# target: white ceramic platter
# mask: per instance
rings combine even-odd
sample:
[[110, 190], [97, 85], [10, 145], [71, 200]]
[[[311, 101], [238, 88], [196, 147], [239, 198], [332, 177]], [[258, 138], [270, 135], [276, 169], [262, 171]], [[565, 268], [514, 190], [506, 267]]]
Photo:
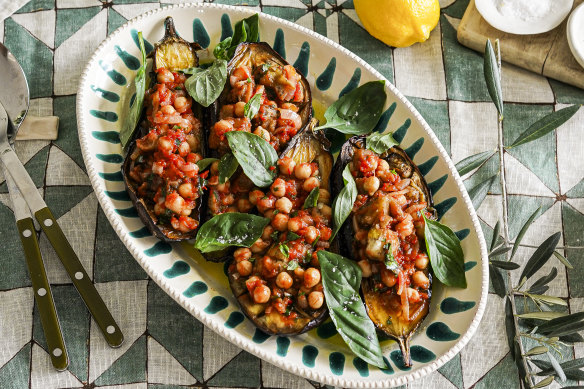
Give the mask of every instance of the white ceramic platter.
[[[381, 126], [393, 132], [402, 146], [420, 167], [433, 191], [436, 207], [442, 216], [442, 222], [450, 226], [461, 238], [466, 262], [468, 289], [447, 288], [435, 282], [430, 313], [412, 340], [413, 368], [403, 369], [395, 342], [382, 341], [383, 351], [391, 367], [385, 370], [365, 364], [351, 353], [329, 321], [303, 335], [289, 338], [265, 335], [244, 318], [230, 291], [222, 264], [207, 263], [187, 244], [168, 245], [152, 237], [143, 226], [125, 192], [120, 170], [123, 154], [117, 137], [123, 118], [123, 104], [128, 101], [136, 66], [130, 56], [140, 58], [135, 39], [139, 30], [151, 44], [163, 37], [163, 20], [171, 15], [181, 36], [192, 42], [193, 34], [212, 51], [223, 33], [228, 33], [228, 26], [252, 14], [251, 10], [205, 3], [201, 4], [185, 4], [151, 11], [130, 21], [110, 35], [98, 48], [87, 64], [82, 76], [77, 98], [77, 117], [80, 142], [87, 171], [102, 208], [118, 235], [139, 263], [160, 286], [197, 319], [236, 345], [279, 367], [312, 380], [343, 387], [388, 387], [400, 385], [436, 370], [459, 352], [476, 330], [485, 308], [488, 285], [488, 265], [486, 247], [478, 220], [461, 180], [446, 152], [432, 131], [416, 110], [390, 83], [386, 81], [387, 103]], [[365, 62], [337, 44], [311, 31], [284, 20], [260, 14], [260, 39], [275, 46], [290, 62], [305, 72], [313, 90], [313, 98], [321, 108], [334, 102], [342, 90], [373, 80], [384, 78]], [[316, 88], [316, 79], [324, 73], [331, 61], [336, 62], [333, 72], [327, 71], [333, 81], [318, 84], [322, 87]]]
[[475, 0], [475, 4], [482, 17], [492, 26], [501, 31], [513, 34], [522, 35], [527, 35], [544, 33], [553, 29], [559, 25], [569, 14], [573, 4], [573, 0]]
[[584, 3], [578, 6], [572, 13], [568, 21], [567, 32], [568, 43], [573, 54], [578, 63], [584, 68]]

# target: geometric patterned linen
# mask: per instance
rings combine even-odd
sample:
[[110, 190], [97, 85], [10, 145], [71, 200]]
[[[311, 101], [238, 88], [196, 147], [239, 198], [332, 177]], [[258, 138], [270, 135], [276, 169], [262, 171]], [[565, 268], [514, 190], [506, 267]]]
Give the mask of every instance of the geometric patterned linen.
[[[55, 115], [60, 117], [59, 138], [55, 141], [19, 141], [15, 149], [119, 323], [127, 339], [120, 349], [109, 349], [42, 233], [40, 243], [71, 361], [67, 372], [56, 372], [51, 366], [21, 247], [15, 227], [5, 180], [0, 172], [0, 388], [111, 388], [128, 389], [202, 387], [312, 388], [321, 386], [279, 369], [235, 347], [194, 319], [151, 281], [121, 243], [98, 204], [86, 174], [77, 137], [75, 99], [79, 77], [88, 57], [105, 37], [128, 20], [151, 9], [179, 2], [127, 0], [32, 0], [0, 24], [0, 38], [25, 68], [31, 91], [31, 116]], [[357, 54], [387, 77], [413, 103], [429, 123], [455, 163], [472, 154], [498, 148], [497, 115], [483, 80], [482, 56], [458, 44], [455, 32], [469, 0], [443, 0], [441, 21], [427, 42], [407, 48], [391, 49], [367, 34], [359, 22], [351, 0], [219, 0], [215, 2], [247, 6], [297, 23], [330, 38]], [[560, 247], [575, 267], [572, 271], [551, 260], [560, 272], [550, 287], [550, 294], [566, 299], [572, 313], [584, 309], [584, 108], [556, 132], [505, 153], [503, 162], [496, 157], [465, 181], [469, 188], [494, 174], [500, 164], [505, 168], [508, 215], [502, 215], [501, 187], [496, 183], [478, 211], [488, 243], [497, 220], [507, 221], [512, 240], [535, 208], [542, 206], [542, 212], [524, 239], [515, 260], [524, 263], [537, 245], [554, 232], [562, 231]], [[411, 388], [518, 388], [518, 376], [506, 343], [502, 300], [491, 292], [483, 320], [475, 336], [460, 354], [438, 371], [406, 387]], [[584, 91], [504, 64], [503, 69], [503, 92], [505, 103], [504, 145], [512, 143], [532, 122], [552, 111], [574, 103], [584, 104]], [[584, 357], [584, 345], [564, 349], [564, 358]]]

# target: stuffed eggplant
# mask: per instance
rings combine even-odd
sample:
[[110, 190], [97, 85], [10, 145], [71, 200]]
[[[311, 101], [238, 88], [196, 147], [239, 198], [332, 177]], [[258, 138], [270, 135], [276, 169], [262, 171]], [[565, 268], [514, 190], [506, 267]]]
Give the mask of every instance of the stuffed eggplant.
[[[310, 87], [307, 81], [294, 67], [290, 65], [267, 44], [268, 43], [240, 43], [228, 65], [228, 79], [225, 88], [218, 99], [207, 112], [209, 129], [208, 144], [210, 155], [219, 158], [231, 151], [225, 135], [228, 131], [241, 131], [252, 132], [269, 142], [279, 154], [283, 151], [296, 134], [306, 127], [310, 120], [312, 112]], [[248, 212], [254, 208], [247, 198], [253, 184], [239, 169], [225, 185], [218, 182], [218, 162], [211, 166], [209, 182], [209, 194], [208, 209], [211, 216], [227, 212]], [[258, 111], [253, 117], [249, 117], [249, 106], [251, 98], [259, 94]]]
[[363, 272], [361, 290], [368, 315], [378, 329], [398, 342], [406, 365], [411, 366], [409, 347], [410, 338], [428, 313], [431, 294], [431, 278], [428, 255], [424, 252], [424, 217], [435, 219], [431, 194], [422, 175], [417, 167], [402, 149], [394, 146], [380, 156], [365, 147], [366, 137], [352, 137], [343, 145], [334, 170], [333, 186], [338, 192], [343, 187], [342, 172], [347, 165], [356, 183], [358, 194], [351, 213], [341, 231], [340, 241], [346, 254], [357, 261]]
[[199, 225], [202, 189], [204, 184], [196, 162], [203, 158], [203, 140], [201, 122], [201, 109], [186, 92], [184, 86], [186, 75], [174, 71], [181, 68], [198, 66], [198, 60], [193, 45], [185, 41], [177, 35], [171, 17], [165, 20], [165, 37], [154, 47], [154, 61], [151, 87], [146, 92], [144, 100], [144, 115], [135, 134], [122, 167], [122, 171], [127, 191], [142, 221], [153, 235], [167, 242], [178, 241], [193, 238]]
[[331, 250], [329, 239], [332, 234], [330, 180], [334, 159], [328, 150], [329, 143], [321, 132], [315, 134], [310, 126], [297, 135], [278, 161], [279, 174], [271, 186], [264, 191], [257, 189], [249, 193], [249, 202], [256, 205], [260, 214], [271, 219], [271, 223], [265, 228], [262, 236], [249, 248], [239, 248], [234, 253], [233, 260], [227, 269], [231, 288], [247, 317], [260, 329], [268, 334], [285, 336], [300, 334], [320, 324], [327, 316], [319, 264], [316, 253], [324, 249]]

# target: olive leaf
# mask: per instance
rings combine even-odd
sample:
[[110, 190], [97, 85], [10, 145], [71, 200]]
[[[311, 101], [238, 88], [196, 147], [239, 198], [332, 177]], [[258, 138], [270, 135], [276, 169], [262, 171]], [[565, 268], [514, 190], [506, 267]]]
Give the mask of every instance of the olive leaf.
[[305, 200], [302, 209], [306, 209], [316, 207], [318, 203], [319, 195], [320, 191], [318, 187], [315, 187], [309, 194]]
[[273, 182], [276, 174], [274, 167], [278, 159], [276, 151], [269, 143], [259, 136], [243, 131], [231, 131], [226, 133], [227, 140], [232, 151], [239, 164], [248, 178], [256, 185], [261, 188], [268, 186]]
[[489, 265], [489, 272], [491, 283], [495, 292], [499, 297], [503, 298], [506, 293], [505, 283], [502, 275], [498, 269], [494, 265]]
[[506, 147], [507, 150], [535, 140], [540, 138], [563, 124], [573, 116], [580, 109], [581, 105], [574, 105], [553, 112], [545, 116], [534, 123], [514, 141], [511, 145]]
[[573, 266], [563, 255], [556, 251], [553, 252], [554, 256], [563, 264], [570, 269], [571, 269], [575, 268]]
[[566, 335], [559, 337], [559, 341], [563, 343], [570, 344], [584, 342], [584, 337], [577, 333], [572, 333], [574, 334]]
[[561, 298], [553, 296], [542, 295], [536, 294], [528, 294], [529, 297], [538, 302], [547, 304], [556, 305], [567, 306], [567, 302]]
[[[580, 369], [580, 368], [584, 367], [584, 358], [578, 358], [576, 359], [567, 361], [559, 364], [563, 371], [567, 372]], [[536, 364], [542, 371], [537, 373], [537, 375], [548, 375], [554, 373], [554, 370], [551, 363], [544, 363], [540, 364], [536, 363]], [[541, 362], [547, 362], [545, 361], [538, 361]]]
[[200, 227], [197, 235], [194, 247], [204, 253], [220, 250], [229, 246], [249, 247], [262, 235], [264, 228], [270, 221], [270, 219], [251, 214], [235, 213], [226, 213], [215, 216]]
[[511, 250], [511, 247], [510, 247], [502, 245], [499, 247], [498, 247], [489, 253], [489, 258], [493, 258], [506, 253]]
[[565, 373], [560, 364], [550, 351], [547, 354], [550, 362], [553, 368], [553, 369], [562, 382], [565, 382], [567, 378]]
[[481, 166], [489, 160], [497, 151], [485, 151], [468, 157], [458, 162], [455, 166], [459, 174], [462, 176], [468, 173]]
[[553, 253], [560, 239], [561, 233], [557, 232], [545, 240], [536, 250], [530, 258], [524, 268], [519, 279], [523, 279], [525, 277], [528, 279], [540, 269], [549, 259]]
[[490, 97], [497, 109], [501, 118], [503, 115], [503, 100], [501, 84], [501, 75], [497, 58], [490, 40], [488, 39], [486, 43], [484, 59], [484, 75]]
[[472, 202], [474, 208], [478, 210], [478, 209], [486, 197], [491, 187], [495, 181], [498, 175], [493, 175], [493, 176], [471, 188], [468, 192], [470, 198]]
[[374, 325], [367, 314], [359, 293], [362, 275], [361, 269], [355, 262], [336, 254], [321, 249], [317, 254], [321, 269], [323, 289], [330, 316], [337, 330], [343, 339], [354, 353], [363, 360], [382, 369], [387, 367], [384, 361]]
[[206, 158], [201, 160], [196, 163], [199, 168], [200, 172], [204, 170], [212, 164], [213, 162], [218, 161], [220, 160], [216, 158]]
[[513, 270], [517, 269], [521, 266], [513, 262], [492, 260], [491, 262], [490, 260], [490, 264], [498, 268], [505, 270]]
[[251, 120], [255, 117], [259, 110], [261, 106], [262, 95], [261, 93], [257, 93], [245, 104], [244, 109], [244, 116]]
[[558, 272], [556, 268], [552, 268], [549, 274], [545, 276], [543, 276], [534, 282], [531, 286], [529, 290], [530, 293], [536, 293], [535, 291], [545, 286], [550, 282], [557, 276]]
[[517, 317], [523, 319], [530, 319], [547, 320], [551, 320], [566, 316], [566, 314], [561, 312], [548, 311], [544, 311], [542, 312], [533, 312], [522, 314], [518, 314]]
[[493, 234], [491, 242], [490, 251], [493, 251], [496, 246], [496, 245], [498, 242], [500, 234], [500, 230], [501, 224], [499, 220], [498, 220], [494, 228]]
[[459, 239], [450, 228], [436, 221], [430, 220], [423, 215], [425, 223], [424, 231], [426, 248], [435, 276], [444, 284], [449, 286], [465, 288], [467, 286], [464, 267], [464, 254]]
[[536, 346], [531, 349], [527, 351], [524, 355], [527, 356], [540, 355], [548, 352], [550, 350], [546, 347], [544, 346]]
[[204, 107], [207, 107], [217, 99], [223, 89], [227, 79], [227, 61], [217, 58], [209, 68], [197, 72], [190, 77], [185, 82], [185, 87], [190, 96], [197, 102]]
[[325, 112], [324, 116], [326, 120], [325, 124], [315, 128], [314, 131], [320, 130], [328, 128], [333, 128], [341, 133], [358, 135], [370, 133], [377, 123], [381, 116], [386, 99], [385, 85], [385, 81], [372, 81], [362, 85], [343, 96], [329, 107]]
[[554, 380], [554, 377], [552, 376], [548, 376], [536, 384], [530, 387], [534, 389], [540, 388], [543, 388], [550, 385]]
[[366, 148], [378, 154], [383, 154], [393, 146], [400, 144], [393, 138], [392, 132], [384, 134], [375, 132], [366, 137]]
[[232, 153], [227, 153], [222, 156], [218, 166], [219, 174], [219, 183], [224, 184], [234, 174], [237, 169], [239, 165], [238, 161]]
[[534, 220], [538, 216], [541, 209], [541, 206], [536, 209], [536, 210], [528, 219], [526, 222], [522, 227], [514, 243], [512, 252], [510, 258], [512, 259], [520, 245], [520, 243], [522, 240], [525, 234]]
[[342, 174], [343, 180], [345, 185], [333, 202], [333, 231], [330, 240], [332, 241], [351, 212], [358, 193], [355, 181], [350, 171], [348, 163], [344, 169]]
[[120, 141], [123, 149], [127, 146], [135, 131], [142, 112], [144, 97], [146, 89], [146, 66], [147, 68], [146, 54], [142, 32], [138, 32], [138, 38], [142, 60], [140, 67], [137, 70], [134, 80], [135, 90], [135, 98], [129, 108], [129, 111], [124, 121], [123, 126], [119, 134]]
[[513, 358], [515, 358], [515, 353], [514, 342], [516, 335], [516, 328], [514, 322], [514, 316], [510, 296], [507, 296], [505, 303], [505, 324], [507, 341]]

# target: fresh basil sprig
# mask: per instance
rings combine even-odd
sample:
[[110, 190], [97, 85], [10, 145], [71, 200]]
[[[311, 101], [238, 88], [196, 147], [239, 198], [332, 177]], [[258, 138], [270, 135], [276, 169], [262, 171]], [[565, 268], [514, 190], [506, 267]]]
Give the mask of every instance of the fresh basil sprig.
[[119, 135], [122, 148], [125, 148], [129, 142], [137, 126], [142, 110], [146, 86], [146, 66], [147, 68], [146, 54], [142, 32], [138, 32], [138, 38], [142, 60], [140, 67], [138, 68], [134, 82], [136, 93], [135, 98], [132, 105], [130, 105], [128, 114]]
[[363, 303], [359, 295], [362, 273], [358, 265], [354, 262], [341, 256], [321, 249], [317, 254], [321, 268], [322, 282], [325, 299], [332, 320], [338, 332], [353, 352], [363, 360], [382, 369], [388, 368], [383, 359], [381, 348], [376, 333], [375, 327], [367, 314]]
[[196, 163], [199, 168], [200, 172], [204, 170], [212, 164], [213, 162], [218, 161], [220, 160], [216, 158], [204, 158]]
[[312, 190], [307, 197], [304, 202], [302, 209], [306, 209], [316, 207], [318, 203], [319, 195], [320, 191], [318, 187]]
[[350, 92], [344, 95], [327, 109], [324, 115], [326, 119], [326, 123], [313, 129], [318, 130], [329, 128], [333, 128], [342, 133], [347, 134], [361, 135], [370, 133], [378, 122], [382, 113], [386, 100], [385, 81], [372, 81], [362, 85]]
[[243, 131], [231, 131], [226, 133], [227, 140], [232, 151], [239, 164], [249, 179], [257, 186], [261, 188], [268, 186], [272, 183], [276, 175], [276, 169], [270, 169], [276, 165], [278, 158], [276, 151], [269, 143], [259, 136]]
[[233, 55], [238, 45], [244, 42], [259, 42], [259, 14], [255, 14], [250, 17], [241, 20], [235, 24], [232, 36], [225, 39], [218, 44], [213, 51], [214, 56], [219, 59], [229, 60]]
[[369, 135], [366, 139], [366, 148], [373, 151], [378, 154], [381, 154], [385, 152], [393, 146], [400, 144], [393, 138], [392, 132], [384, 134], [376, 132]]
[[464, 266], [464, 255], [459, 239], [450, 228], [436, 221], [430, 220], [424, 216], [425, 228], [424, 232], [426, 247], [433, 271], [436, 277], [445, 285], [454, 287], [467, 288]]
[[244, 116], [251, 120], [255, 117], [257, 113], [258, 113], [261, 106], [261, 102], [262, 94], [258, 93], [257, 93], [245, 104], [244, 109]]
[[209, 68], [198, 71], [194, 71], [192, 76], [185, 81], [185, 87], [190, 96], [202, 106], [207, 107], [217, 99], [223, 89], [227, 79], [227, 61], [218, 58]]
[[219, 183], [224, 184], [235, 172], [238, 168], [239, 164], [237, 160], [232, 153], [227, 153], [222, 156], [218, 167], [219, 173]]
[[342, 176], [345, 185], [333, 203], [333, 223], [334, 227], [332, 235], [330, 239], [332, 241], [340, 229], [342, 225], [351, 212], [358, 193], [355, 181], [351, 173], [348, 164], [343, 171]]
[[216, 251], [232, 246], [245, 247], [250, 247], [262, 234], [265, 227], [270, 221], [270, 219], [251, 214], [235, 213], [225, 213], [215, 216], [200, 227], [196, 237], [195, 248], [204, 253]]

